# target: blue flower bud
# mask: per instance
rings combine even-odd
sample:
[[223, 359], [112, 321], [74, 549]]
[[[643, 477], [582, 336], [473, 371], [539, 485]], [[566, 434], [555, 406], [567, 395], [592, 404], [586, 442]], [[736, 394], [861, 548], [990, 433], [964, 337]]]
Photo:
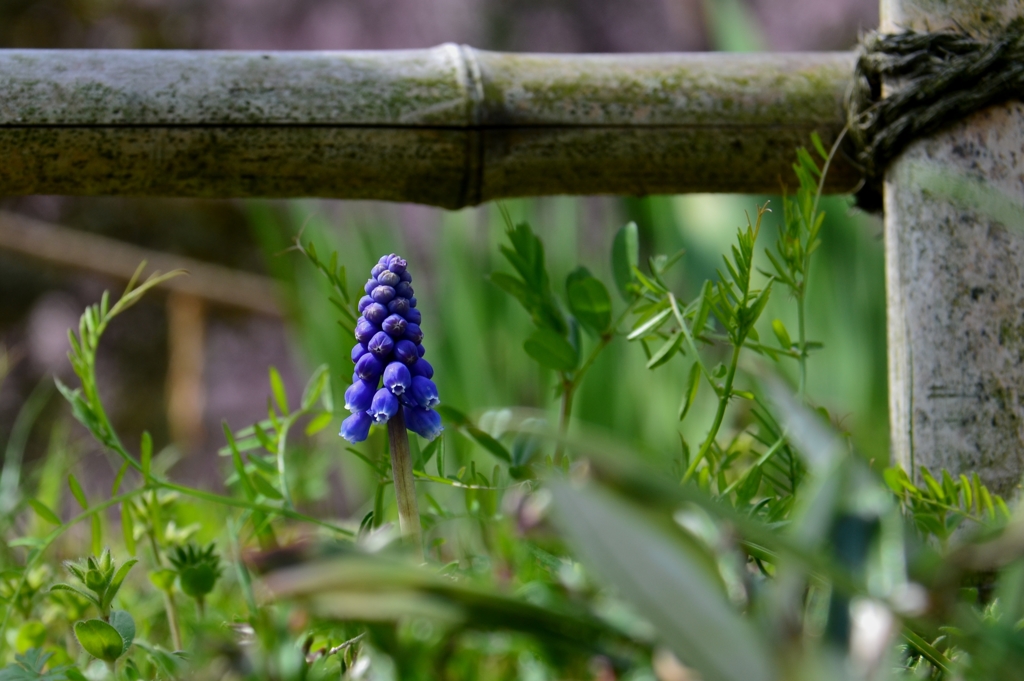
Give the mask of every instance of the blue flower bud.
[[373, 299], [368, 295], [366, 295], [361, 297], [358, 303], [358, 312], [363, 313], [366, 308], [373, 303]]
[[390, 286], [379, 285], [372, 289], [371, 296], [375, 302], [385, 305], [395, 298], [395, 292], [394, 288]]
[[388, 304], [388, 309], [391, 313], [405, 316], [409, 310], [409, 302], [407, 298], [397, 297]]
[[405, 319], [401, 316], [397, 314], [392, 314], [385, 319], [382, 324], [382, 328], [386, 333], [395, 338], [400, 339], [407, 333], [407, 324]]
[[378, 281], [374, 278], [369, 278], [364, 286], [364, 290], [367, 295], [372, 295], [372, 291], [378, 286]]
[[421, 344], [418, 344], [414, 347], [416, 347], [417, 353], [420, 358], [421, 358], [425, 355], [426, 351], [425, 347]]
[[371, 269], [371, 277], [376, 278], [383, 272], [387, 270], [387, 267], [383, 264], [379, 263]]
[[357, 322], [354, 335], [357, 340], [361, 343], [366, 344], [380, 329], [369, 321], [364, 318], [360, 318]]
[[360, 379], [372, 382], [375, 384], [382, 374], [384, 367], [380, 360], [371, 353], [367, 353], [358, 360], [355, 367], [355, 375]]
[[385, 285], [395, 287], [400, 284], [400, 276], [390, 271], [384, 271], [377, 277], [377, 281], [382, 285]]
[[390, 259], [394, 254], [390, 254], [388, 255], [384, 255], [379, 258], [378, 263], [386, 268], [388, 263]]
[[351, 354], [351, 358], [353, 363], [357, 362], [361, 356], [367, 353], [368, 351], [366, 347], [363, 343], [357, 343], [352, 349]]
[[417, 300], [414, 296], [409, 298], [409, 304], [410, 308], [415, 308], [417, 304]]
[[397, 296], [401, 297], [410, 298], [414, 297], [414, 292], [413, 288], [409, 283], [403, 282], [399, 282], [395, 287]]
[[422, 321], [422, 316], [419, 310], [414, 308], [410, 308], [405, 314], [406, 320], [411, 323], [419, 325]]
[[365, 411], [355, 413], [345, 419], [342, 423], [339, 435], [353, 444], [363, 441], [367, 438], [373, 419]]
[[373, 397], [370, 409], [367, 413], [371, 416], [376, 423], [386, 423], [397, 411], [400, 405], [397, 397], [386, 388], [382, 388], [377, 391]]
[[394, 348], [394, 342], [390, 336], [382, 330], [373, 336], [367, 345], [368, 350], [375, 356], [383, 360], [390, 354]]
[[407, 261], [399, 256], [393, 254], [389, 255], [388, 268], [393, 274], [400, 275], [406, 272], [407, 265]]
[[422, 376], [428, 379], [432, 379], [434, 372], [433, 367], [427, 360], [420, 358], [410, 367], [411, 376]]
[[427, 409], [431, 408], [440, 403], [436, 386], [431, 380], [421, 376], [416, 376], [412, 378], [408, 393], [411, 400], [418, 406]]
[[407, 429], [428, 440], [432, 440], [438, 436], [443, 430], [440, 416], [436, 411], [415, 407], [403, 407], [403, 412]]
[[384, 305], [377, 303], [370, 303], [362, 313], [363, 317], [378, 327], [379, 327], [388, 316], [388, 312]]
[[413, 364], [419, 357], [415, 344], [407, 340], [400, 340], [395, 345], [394, 351], [396, 359], [407, 365]]
[[345, 408], [351, 412], [364, 412], [370, 408], [373, 397], [377, 389], [376, 382], [372, 383], [362, 380], [357, 380], [345, 391]]
[[408, 388], [412, 380], [412, 376], [409, 369], [403, 364], [399, 362], [391, 362], [386, 366], [383, 376], [383, 382], [384, 386], [397, 396], [402, 395]]
[[400, 279], [402, 282], [411, 283], [413, 280], [412, 275], [407, 271], [405, 271], [400, 274]]
[[405, 330], [404, 337], [417, 345], [421, 343], [423, 339], [423, 334], [418, 324], [412, 323], [404, 324]]

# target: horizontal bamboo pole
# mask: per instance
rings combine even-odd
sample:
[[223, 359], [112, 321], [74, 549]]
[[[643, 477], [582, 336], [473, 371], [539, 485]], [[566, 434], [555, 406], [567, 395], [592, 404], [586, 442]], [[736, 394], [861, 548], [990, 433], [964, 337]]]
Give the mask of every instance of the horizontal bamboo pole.
[[121, 281], [128, 281], [143, 261], [147, 262], [147, 273], [157, 270], [164, 272], [183, 268], [189, 275], [169, 279], [161, 284], [160, 288], [212, 304], [268, 316], [281, 316], [276, 282], [267, 277], [189, 258], [143, 248], [114, 239], [50, 223], [5, 211], [0, 211], [0, 252], [10, 253], [43, 263], [99, 275]]
[[[773, 192], [790, 179], [794, 147], [807, 144], [812, 130], [831, 142], [844, 124], [843, 101], [855, 63], [853, 53], [557, 55], [493, 53], [452, 44], [425, 50], [366, 52], [253, 52], [0, 50], [0, 194], [139, 195], [212, 197], [309, 196], [407, 201], [454, 208], [506, 197], [563, 194], [648, 194], [694, 192]], [[840, 161], [830, 176], [828, 191], [849, 191], [860, 180], [852, 167]]]

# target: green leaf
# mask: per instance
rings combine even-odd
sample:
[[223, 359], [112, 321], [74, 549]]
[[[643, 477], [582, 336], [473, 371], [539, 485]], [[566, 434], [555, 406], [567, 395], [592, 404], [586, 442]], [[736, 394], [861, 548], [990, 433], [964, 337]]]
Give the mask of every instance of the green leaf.
[[126, 460], [120, 468], [113, 482], [111, 492], [111, 496], [116, 496], [118, 492], [129, 467], [129, 462]]
[[305, 429], [305, 434], [308, 436], [312, 436], [321, 431], [329, 425], [333, 418], [333, 414], [329, 412], [322, 412], [311, 420], [307, 425]]
[[173, 587], [174, 582], [177, 576], [177, 572], [169, 568], [152, 571], [148, 575], [149, 580], [155, 587], [164, 592], [169, 592]]
[[644, 322], [637, 327], [627, 336], [627, 340], [635, 340], [643, 337], [653, 332], [665, 322], [672, 313], [672, 309], [665, 309]]
[[225, 420], [222, 424], [223, 432], [231, 450], [233, 465], [241, 483], [247, 499], [251, 501], [255, 498], [256, 493], [251, 481], [246, 473], [242, 459], [233, 435]]
[[257, 491], [261, 494], [270, 499], [277, 500], [283, 499], [283, 495], [275, 488], [261, 475], [257, 473], [250, 476], [250, 480]]
[[301, 405], [302, 411], [308, 411], [320, 396], [326, 386], [329, 379], [329, 365], [323, 364], [316, 369], [307, 383], [302, 396]]
[[98, 618], [79, 622], [74, 625], [75, 636], [82, 648], [93, 657], [109, 663], [115, 662], [126, 650], [125, 639], [114, 626]]
[[110, 612], [110, 625], [119, 633], [123, 640], [123, 645], [122, 654], [126, 653], [134, 640], [136, 632], [136, 627], [133, 619], [127, 611], [116, 610]]
[[[706, 681], [770, 681], [777, 676], [765, 643], [754, 628], [735, 611], [705, 565], [705, 560], [694, 547], [671, 537], [659, 530], [638, 510], [606, 492], [589, 488], [579, 488], [558, 480], [549, 482], [553, 494], [554, 520], [596, 575], [615, 586], [620, 594], [652, 623], [660, 639], [688, 665], [694, 667]], [[728, 645], [728, 654], [723, 654], [723, 645]]]
[[528, 355], [540, 364], [545, 367], [560, 371], [571, 371], [576, 368], [579, 360], [577, 351], [564, 337], [548, 328], [539, 328], [524, 342], [524, 349]]
[[28, 500], [29, 504], [38, 515], [45, 520], [55, 525], [60, 526], [62, 523], [59, 517], [47, 506], [39, 500], [33, 498]]
[[[489, 434], [481, 430], [471, 422], [465, 414], [447, 405], [438, 405], [435, 409], [442, 417], [446, 421], [450, 423], [466, 435], [474, 440], [498, 458], [507, 463], [511, 463], [512, 457], [504, 446]], [[439, 469], [443, 475], [442, 465], [439, 460]]]
[[89, 506], [87, 499], [79, 483], [73, 474], [68, 474], [68, 485], [73, 495], [83, 509], [87, 510]]
[[140, 455], [141, 464], [143, 476], [148, 478], [150, 475], [153, 446], [152, 439], [148, 431], [144, 431], [141, 438]]
[[614, 279], [621, 296], [628, 301], [631, 297], [627, 286], [633, 281], [633, 268], [639, 266], [639, 243], [637, 226], [635, 222], [629, 222], [618, 230], [613, 242], [612, 253], [612, 266]]
[[668, 362], [675, 354], [680, 347], [685, 334], [679, 332], [660, 347], [657, 351], [653, 353], [646, 365], [648, 369], [654, 369]]
[[276, 368], [271, 366], [269, 370], [269, 379], [273, 394], [279, 411], [285, 415], [290, 413], [288, 405], [286, 391], [280, 374]]
[[695, 361], [689, 372], [683, 402], [680, 408], [679, 417], [680, 421], [684, 420], [695, 401], [699, 386], [700, 372], [700, 365]]
[[126, 502], [121, 502], [121, 512], [122, 530], [125, 547], [129, 554], [133, 556], [136, 554], [136, 544], [134, 534], [134, 526], [133, 517], [130, 504]]
[[611, 300], [606, 288], [601, 282], [592, 276], [586, 268], [579, 267], [568, 276], [566, 285], [568, 304], [572, 313], [584, 328], [596, 335], [600, 335], [606, 332], [610, 326], [612, 319]]
[[790, 336], [782, 321], [778, 319], [774, 319], [772, 322], [772, 329], [781, 347], [785, 349], [790, 349], [793, 344]]
[[113, 600], [116, 596], [129, 572], [134, 565], [138, 563], [137, 559], [132, 558], [122, 564], [113, 577], [110, 584], [103, 597], [105, 607], [109, 607]]
[[531, 293], [527, 285], [520, 280], [506, 273], [497, 272], [490, 275], [491, 282], [513, 297], [517, 299], [528, 312], [532, 311]]
[[20, 653], [24, 653], [33, 648], [39, 648], [44, 645], [47, 637], [48, 629], [46, 625], [42, 622], [37, 620], [30, 620], [18, 627], [14, 643], [15, 650]]

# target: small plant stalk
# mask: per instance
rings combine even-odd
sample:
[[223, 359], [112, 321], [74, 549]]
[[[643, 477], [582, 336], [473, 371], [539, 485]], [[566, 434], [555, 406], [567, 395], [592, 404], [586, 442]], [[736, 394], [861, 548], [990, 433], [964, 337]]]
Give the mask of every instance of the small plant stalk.
[[173, 595], [170, 591], [164, 591], [165, 608], [173, 646], [175, 650], [183, 650], [180, 628], [178, 621], [179, 618], [176, 604]]
[[572, 411], [573, 400], [576, 384], [567, 378], [563, 379], [563, 389], [559, 417], [558, 436], [558, 440], [553, 458], [553, 462], [555, 466], [560, 466], [564, 457], [565, 443]]
[[739, 360], [740, 352], [743, 346], [742, 340], [734, 346], [732, 357], [721, 393], [719, 397], [719, 402], [713, 423], [700, 449], [689, 465], [681, 482], [686, 483], [693, 477], [699, 464], [707, 455], [714, 443], [723, 421], [725, 412], [732, 395], [732, 388]]
[[407, 542], [414, 546], [422, 558], [421, 524], [418, 511], [412, 461], [407, 431], [402, 408], [388, 420], [388, 431], [393, 478], [399, 516], [400, 532]]

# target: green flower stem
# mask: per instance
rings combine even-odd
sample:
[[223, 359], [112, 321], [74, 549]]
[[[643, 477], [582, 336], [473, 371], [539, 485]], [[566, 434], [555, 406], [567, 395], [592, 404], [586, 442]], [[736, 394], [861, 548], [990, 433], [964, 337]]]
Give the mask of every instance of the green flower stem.
[[732, 395], [732, 387], [738, 365], [740, 353], [743, 347], [742, 341], [735, 344], [725, 381], [720, 394], [718, 406], [712, 426], [708, 433], [706, 438], [697, 454], [690, 463], [682, 479], [684, 483], [690, 480], [694, 474], [700, 462], [706, 457], [716, 438], [724, 418], [725, 412]]
[[415, 549], [418, 555], [422, 559], [422, 549], [421, 526], [417, 503], [412, 461], [407, 431], [402, 410], [400, 410], [388, 420], [388, 431], [393, 478], [398, 509], [400, 530], [402, 535]]
[[637, 295], [627, 306], [611, 326], [611, 330], [603, 334], [582, 365], [572, 376], [567, 372], [560, 373], [563, 383], [563, 388], [559, 416], [559, 425], [558, 429], [559, 437], [553, 459], [555, 465], [560, 464], [564, 454], [566, 437], [571, 416], [574, 396], [576, 391], [602, 351], [611, 343], [615, 336], [615, 331], [631, 312], [641, 297]]
[[799, 388], [799, 397], [806, 400], [807, 368], [807, 355], [805, 325], [805, 297], [806, 287], [809, 276], [809, 272], [805, 272], [804, 277], [801, 283], [801, 291], [797, 297], [798, 319], [799, 365], [800, 369]]

